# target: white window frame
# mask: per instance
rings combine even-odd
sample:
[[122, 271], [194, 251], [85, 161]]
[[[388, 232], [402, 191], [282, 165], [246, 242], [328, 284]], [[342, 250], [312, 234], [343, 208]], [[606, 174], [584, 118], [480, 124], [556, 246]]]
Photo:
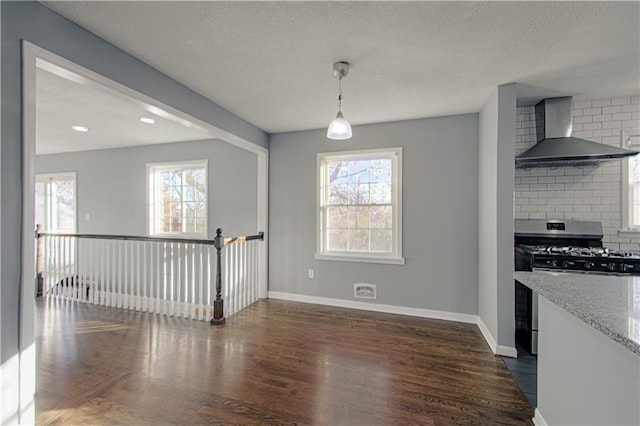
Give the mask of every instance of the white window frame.
[[[199, 160], [171, 162], [147, 163], [147, 211], [148, 235], [154, 237], [172, 237], [183, 238], [204, 239], [208, 239], [209, 199], [209, 184], [208, 163], [208, 159]], [[163, 169], [186, 168], [193, 168], [196, 167], [201, 167], [205, 169], [205, 190], [206, 194], [205, 205], [204, 230], [202, 233], [170, 232], [155, 232], [156, 227], [155, 225], [156, 215], [154, 209], [156, 205], [154, 198], [155, 194], [155, 172]]]
[[[622, 187], [621, 191], [622, 195], [622, 224], [623, 230], [628, 230], [640, 232], [640, 224], [633, 224], [633, 188], [630, 183], [631, 173], [631, 162], [633, 157], [624, 159], [622, 163]], [[624, 148], [640, 151], [640, 129], [634, 129], [630, 130], [621, 130], [621, 146]]]
[[[315, 259], [324, 260], [404, 265], [405, 261], [402, 255], [402, 147], [393, 147], [390, 148], [321, 153], [317, 153], [317, 217], [316, 234], [317, 246]], [[330, 251], [326, 249], [325, 216], [328, 186], [326, 168], [327, 162], [363, 160], [389, 157], [392, 161], [392, 197], [391, 202], [393, 207], [392, 218], [392, 253], [357, 252], [347, 251]]]
[[[74, 184], [73, 186], [74, 214], [73, 229], [72, 233], [76, 233], [78, 228], [78, 217], [77, 180], [77, 173], [74, 171], [70, 172], [42, 173], [35, 174], [35, 183], [44, 183], [47, 189], [47, 183], [53, 180], [72, 180]], [[52, 218], [53, 218], [52, 214], [57, 214], [57, 210], [51, 204], [52, 200], [45, 194], [44, 212], [45, 220], [49, 223], [41, 224], [43, 227], [41, 231], [53, 233], [58, 233], [59, 229], [51, 227]], [[35, 186], [34, 188], [34, 195], [35, 193]]]

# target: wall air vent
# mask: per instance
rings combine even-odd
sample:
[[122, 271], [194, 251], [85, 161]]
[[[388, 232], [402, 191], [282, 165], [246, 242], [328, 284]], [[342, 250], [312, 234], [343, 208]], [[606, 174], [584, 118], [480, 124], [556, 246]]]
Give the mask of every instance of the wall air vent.
[[378, 298], [377, 297], [377, 286], [373, 284], [363, 283], [354, 283], [354, 298], [374, 299]]

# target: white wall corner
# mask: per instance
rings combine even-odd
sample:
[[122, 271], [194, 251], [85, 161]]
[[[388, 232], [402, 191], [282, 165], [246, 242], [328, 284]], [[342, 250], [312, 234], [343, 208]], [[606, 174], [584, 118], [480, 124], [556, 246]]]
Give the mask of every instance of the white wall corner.
[[481, 317], [477, 316], [477, 325], [490, 348], [495, 355], [517, 358], [517, 351], [515, 347], [511, 347], [497, 344], [495, 339], [484, 322]]
[[493, 353], [495, 354], [497, 349], [497, 344], [494, 337], [493, 336], [484, 322], [481, 317], [478, 316], [477, 323], [477, 325]]
[[547, 426], [548, 424], [543, 417], [538, 408], [536, 408], [534, 412], [534, 416], [532, 420], [533, 424], [536, 426]]

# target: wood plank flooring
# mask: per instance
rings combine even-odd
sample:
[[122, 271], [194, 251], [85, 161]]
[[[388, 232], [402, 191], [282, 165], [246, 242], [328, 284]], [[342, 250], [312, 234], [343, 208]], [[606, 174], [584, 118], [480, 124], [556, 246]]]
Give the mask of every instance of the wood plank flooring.
[[208, 323], [56, 300], [39, 300], [38, 308], [36, 417], [38, 424], [228, 424], [375, 425], [398, 424], [531, 424], [532, 411], [500, 357], [493, 356], [475, 325], [264, 299], [230, 318], [223, 327], [212, 327]]

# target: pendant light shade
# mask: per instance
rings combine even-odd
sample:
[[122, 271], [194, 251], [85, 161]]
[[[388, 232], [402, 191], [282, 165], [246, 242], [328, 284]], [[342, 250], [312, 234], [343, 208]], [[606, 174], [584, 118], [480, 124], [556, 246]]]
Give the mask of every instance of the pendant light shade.
[[352, 136], [351, 124], [345, 119], [341, 110], [342, 98], [342, 86], [341, 84], [342, 78], [346, 77], [349, 71], [349, 64], [346, 62], [338, 62], [333, 64], [333, 73], [336, 78], [338, 78], [339, 84], [339, 92], [337, 106], [338, 104], [338, 112], [336, 116], [329, 125], [327, 132], [327, 138], [334, 140], [341, 140], [350, 139]]
[[336, 118], [333, 119], [329, 125], [327, 133], [327, 138], [334, 140], [343, 140], [348, 139], [352, 137], [352, 132], [350, 123], [344, 118], [342, 113], [340, 110], [337, 114]]

